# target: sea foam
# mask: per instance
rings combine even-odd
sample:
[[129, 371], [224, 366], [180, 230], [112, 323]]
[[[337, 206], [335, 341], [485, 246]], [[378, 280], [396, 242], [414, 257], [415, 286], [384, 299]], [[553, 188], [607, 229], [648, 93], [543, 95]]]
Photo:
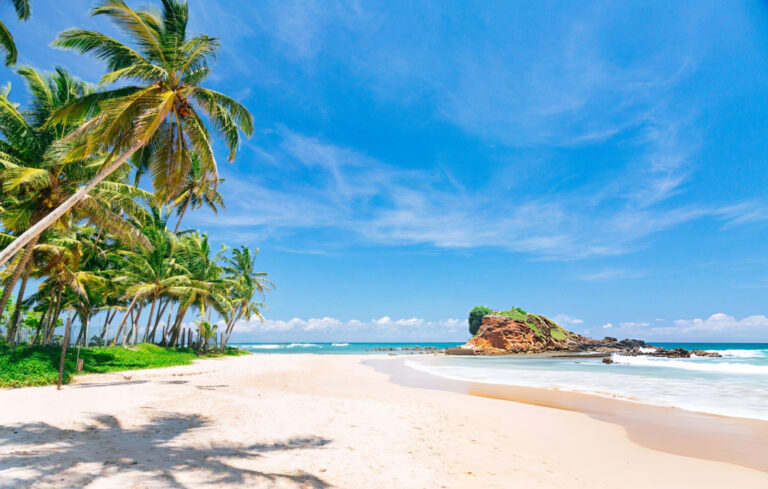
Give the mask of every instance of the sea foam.
[[757, 365], [742, 363], [716, 362], [701, 362], [689, 359], [676, 359], [655, 357], [635, 356], [626, 356], [614, 353], [611, 357], [614, 363], [619, 364], [649, 367], [671, 368], [703, 372], [737, 374], [745, 374], [768, 375], [768, 365]]

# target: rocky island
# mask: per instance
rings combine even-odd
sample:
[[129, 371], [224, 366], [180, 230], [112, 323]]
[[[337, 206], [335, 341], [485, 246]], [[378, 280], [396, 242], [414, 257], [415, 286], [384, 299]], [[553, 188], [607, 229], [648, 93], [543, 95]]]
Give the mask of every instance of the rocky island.
[[469, 314], [469, 329], [473, 337], [463, 346], [447, 349], [445, 353], [449, 355], [490, 355], [546, 353], [577, 354], [592, 354], [605, 357], [606, 363], [610, 363], [610, 355], [614, 353], [666, 357], [687, 358], [692, 355], [703, 356], [721, 356], [716, 353], [699, 350], [690, 351], [680, 348], [670, 350], [646, 344], [644, 340], [632, 339], [619, 340], [610, 336], [600, 339], [589, 338], [567, 330], [544, 315], [531, 314], [520, 308], [512, 308], [506, 311], [496, 311], [484, 306], [476, 306]]

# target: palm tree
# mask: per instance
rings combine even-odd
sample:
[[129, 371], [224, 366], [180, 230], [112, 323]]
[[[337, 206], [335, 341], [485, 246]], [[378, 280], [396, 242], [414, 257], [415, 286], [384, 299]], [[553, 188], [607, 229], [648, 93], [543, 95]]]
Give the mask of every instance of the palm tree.
[[247, 318], [256, 317], [262, 320], [261, 309], [264, 303], [253, 301], [254, 296], [259, 295], [263, 298], [265, 291], [269, 290], [274, 286], [267, 278], [267, 272], [255, 272], [255, 260], [259, 253], [258, 249], [251, 250], [245, 244], [239, 248], [233, 249], [231, 258], [224, 258], [226, 265], [225, 269], [228, 273], [233, 285], [229, 291], [229, 298], [232, 306], [225, 315], [226, 327], [220, 348], [225, 349], [236, 323], [243, 317]]
[[[12, 65], [16, 63], [17, 59], [17, 49], [13, 37], [4, 24], [0, 21], [0, 47], [6, 51], [5, 65]], [[10, 0], [15, 10], [19, 20], [26, 20], [30, 17], [31, 11], [29, 0]]]
[[196, 322], [199, 331], [200, 337], [203, 342], [203, 353], [207, 353], [210, 339], [214, 338], [217, 330], [217, 326], [213, 324], [206, 320], [201, 320]]
[[126, 284], [125, 297], [138, 298], [138, 301], [151, 300], [151, 308], [143, 338], [145, 342], [154, 336], [153, 324], [157, 325], [164, 311], [174, 297], [181, 294], [191, 292], [190, 285], [189, 272], [177, 262], [178, 246], [177, 240], [167, 229], [165, 220], [159, 208], [152, 208], [152, 216], [141, 228], [152, 247], [141, 247], [136, 250], [118, 250], [119, 257], [116, 282]]
[[82, 244], [73, 233], [52, 238], [49, 243], [39, 245], [43, 263], [38, 273], [42, 276], [49, 277], [40, 284], [38, 295], [56, 301], [53, 311], [49, 318], [43, 338], [43, 344], [47, 344], [52, 337], [60, 311], [65, 307], [71, 311], [76, 310], [82, 312], [89, 308], [89, 289], [103, 285], [104, 279], [94, 272], [82, 269], [84, 257]]
[[[53, 74], [45, 74], [26, 66], [17, 71], [24, 79], [31, 96], [28, 108], [22, 112], [17, 105], [9, 101], [7, 92], [0, 95], [0, 166], [0, 200], [3, 204], [2, 223], [6, 229], [18, 234], [38, 222], [78, 190], [82, 182], [90, 180], [97, 171], [98, 159], [81, 160], [65, 163], [47, 158], [47, 153], [54, 142], [74, 129], [76, 120], [69, 124], [48, 124], [47, 120], [55, 110], [91, 93], [93, 88], [75, 79], [64, 68], [57, 68]], [[101, 228], [105, 228], [129, 243], [144, 239], [134, 228], [126, 225], [120, 214], [110, 210], [120, 204], [129, 214], [138, 212], [136, 198], [147, 199], [149, 193], [114, 180], [122, 176], [116, 172], [109, 180], [100, 182], [91, 193], [70, 209], [78, 220], [86, 218]], [[29, 273], [33, 251], [41, 235], [36, 235], [27, 245], [0, 297], [0, 314], [21, 273]], [[55, 229], [66, 230], [72, 221], [65, 213], [52, 223]]]
[[219, 207], [223, 208], [225, 207], [222, 196], [218, 191], [217, 187], [224, 179], [215, 178], [205, 173], [198, 156], [193, 153], [192, 158], [192, 167], [188, 178], [181, 193], [176, 198], [172, 203], [172, 206], [176, 207], [178, 218], [174, 229], [174, 233], [178, 232], [183, 218], [189, 208], [196, 209], [204, 205], [208, 207], [216, 214]]
[[183, 293], [179, 294], [179, 305], [176, 318], [171, 330], [170, 345], [175, 344], [179, 336], [183, 319], [188, 309], [194, 305], [198, 308], [201, 319], [206, 320], [206, 311], [213, 309], [221, 313], [225, 312], [229, 303], [227, 292], [232, 283], [224, 275], [224, 271], [220, 263], [225, 250], [224, 246], [218, 253], [213, 255], [207, 234], [189, 233], [183, 235], [180, 240], [179, 259], [182, 265], [189, 273], [190, 285]]
[[249, 136], [253, 131], [252, 116], [242, 105], [226, 95], [200, 86], [210, 72], [209, 61], [219, 46], [219, 39], [205, 35], [187, 36], [188, 8], [185, 0], [163, 0], [161, 16], [152, 10], [133, 10], [122, 0], [102, 0], [90, 13], [109, 17], [136, 45], [136, 49], [101, 32], [72, 28], [61, 33], [54, 44], [60, 47], [93, 54], [106, 62], [108, 71], [100, 83], [137, 83], [85, 96], [57, 111], [51, 121], [55, 123], [67, 123], [92, 115], [91, 119], [60, 142], [53, 155], [65, 161], [79, 160], [99, 153], [108, 155], [99, 173], [67, 200], [17, 238], [0, 253], [0, 266], [80, 201], [100, 182], [122, 166], [134, 153], [145, 147], [150, 151], [148, 163], [157, 195], [163, 202], [178, 195], [187, 179], [192, 163], [192, 153], [197, 153], [204, 172], [215, 179], [218, 172], [211, 144], [211, 137], [201, 114], [205, 115], [215, 131], [222, 136], [228, 147], [230, 161], [234, 159], [242, 132]]

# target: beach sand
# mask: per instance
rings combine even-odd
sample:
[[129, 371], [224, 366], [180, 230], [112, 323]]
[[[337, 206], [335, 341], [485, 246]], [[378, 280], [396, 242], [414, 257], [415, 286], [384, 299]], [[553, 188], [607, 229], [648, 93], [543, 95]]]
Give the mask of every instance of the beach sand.
[[53, 386], [0, 391], [0, 488], [86, 487], [90, 488], [197, 487], [401, 489], [420, 488], [683, 488], [768, 488], [768, 472], [740, 464], [696, 457], [650, 448], [621, 424], [599, 419], [582, 412], [467, 394], [449, 389], [426, 389], [389, 381], [389, 375], [362, 362], [373, 357], [335, 355], [251, 355], [196, 362], [190, 366], [81, 377], [58, 393]]

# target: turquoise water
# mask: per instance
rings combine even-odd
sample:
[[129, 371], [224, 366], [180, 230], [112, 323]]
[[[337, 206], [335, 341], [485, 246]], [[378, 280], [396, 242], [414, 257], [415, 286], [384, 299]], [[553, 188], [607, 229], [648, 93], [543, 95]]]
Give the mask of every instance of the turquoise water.
[[607, 365], [597, 358], [485, 357], [450, 357], [434, 356], [408, 359], [405, 365], [434, 375], [459, 380], [495, 384], [550, 388], [621, 398], [654, 405], [675, 407], [707, 413], [768, 420], [768, 343], [653, 343], [666, 348], [700, 349], [720, 352], [723, 358], [695, 357], [687, 359], [658, 358], [645, 356], [633, 357], [613, 354], [613, 364]]
[[309, 342], [297, 342], [293, 343], [236, 343], [231, 345], [253, 352], [262, 353], [289, 354], [302, 353], [329, 354], [373, 354], [390, 353], [379, 351], [371, 351], [377, 348], [393, 348], [392, 353], [404, 354], [415, 353], [403, 348], [426, 347], [432, 347], [440, 349], [457, 346], [462, 343], [432, 343], [428, 342], [416, 343], [357, 343], [335, 342], [331, 343]]
[[[606, 365], [598, 358], [500, 357], [478, 357], [414, 356], [406, 358], [405, 365], [441, 377], [474, 382], [559, 389], [621, 398], [649, 404], [675, 407], [708, 413], [768, 420], [768, 343], [653, 343], [668, 349], [680, 347], [690, 350], [697, 349], [716, 351], [722, 354], [722, 358], [696, 357], [688, 359], [678, 359], [613, 355], [614, 364]], [[243, 343], [236, 346], [255, 352], [278, 354], [310, 353], [321, 354], [380, 354], [377, 348], [393, 348], [395, 353], [404, 355], [415, 353], [404, 348], [432, 346], [439, 349], [458, 345], [459, 343], [298, 343]]]

